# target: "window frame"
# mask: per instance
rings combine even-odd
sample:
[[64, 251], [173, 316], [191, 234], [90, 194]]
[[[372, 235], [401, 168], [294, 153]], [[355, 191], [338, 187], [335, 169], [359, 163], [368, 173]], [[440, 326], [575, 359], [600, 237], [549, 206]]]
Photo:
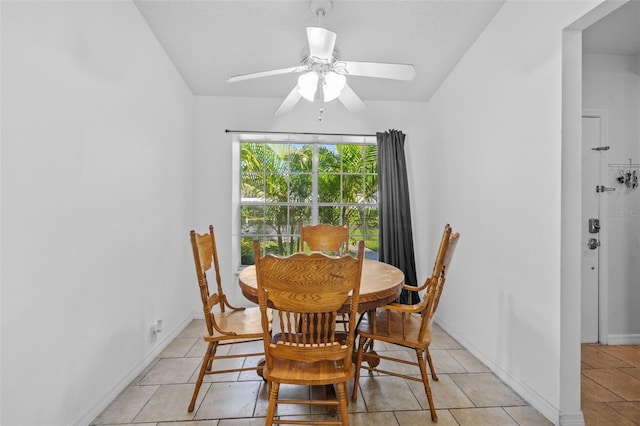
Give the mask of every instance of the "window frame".
[[[233, 211], [232, 230], [232, 244], [233, 262], [240, 269], [246, 266], [241, 263], [242, 219], [242, 207], [249, 205], [266, 206], [266, 202], [247, 203], [241, 199], [241, 146], [243, 142], [251, 142], [268, 144], [305, 145], [309, 144], [313, 146], [312, 169], [311, 173], [312, 181], [312, 198], [311, 203], [292, 203], [289, 199], [285, 202], [271, 203], [268, 204], [298, 207], [310, 206], [311, 214], [311, 224], [318, 224], [319, 208], [337, 206], [335, 202], [319, 202], [318, 176], [319, 150], [320, 145], [344, 145], [351, 144], [362, 145], [365, 150], [367, 145], [377, 145], [376, 137], [364, 135], [288, 134], [271, 133], [267, 134], [249, 133], [235, 133], [232, 138], [233, 146], [233, 152], [232, 207]], [[379, 209], [379, 201], [374, 203], [345, 203], [340, 199], [339, 206], [368, 209]], [[288, 223], [292, 227], [286, 237], [300, 236], [293, 229], [293, 223]], [[341, 198], [342, 196], [343, 177], [351, 174], [344, 174], [342, 167], [337, 174], [341, 176]], [[356, 174], [366, 178], [366, 169]], [[340, 217], [341, 222], [344, 222], [344, 217]]]

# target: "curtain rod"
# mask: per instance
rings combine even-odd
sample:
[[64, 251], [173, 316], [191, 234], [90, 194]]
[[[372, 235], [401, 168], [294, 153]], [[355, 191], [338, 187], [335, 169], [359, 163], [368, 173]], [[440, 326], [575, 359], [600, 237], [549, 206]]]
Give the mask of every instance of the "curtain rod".
[[335, 133], [324, 133], [302, 132], [297, 132], [275, 131], [266, 131], [244, 130], [233, 130], [225, 129], [225, 133], [238, 133], [261, 134], [282, 134], [305, 135], [309, 135], [332, 136], [345, 136], [368, 137], [375, 137], [377, 134], [359, 134], [351, 133], [353, 134]]

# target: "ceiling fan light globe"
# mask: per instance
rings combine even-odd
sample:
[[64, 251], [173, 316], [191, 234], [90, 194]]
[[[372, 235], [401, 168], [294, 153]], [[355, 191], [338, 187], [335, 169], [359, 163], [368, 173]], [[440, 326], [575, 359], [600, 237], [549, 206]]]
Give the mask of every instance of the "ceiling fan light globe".
[[313, 72], [309, 72], [299, 76], [298, 81], [298, 91], [302, 97], [308, 100], [313, 102], [315, 98], [315, 94], [317, 89], [318, 77], [317, 73]]
[[338, 74], [334, 72], [327, 72], [324, 78], [323, 92], [324, 96], [324, 101], [328, 102], [340, 96], [345, 86], [346, 82], [346, 78], [344, 75]]

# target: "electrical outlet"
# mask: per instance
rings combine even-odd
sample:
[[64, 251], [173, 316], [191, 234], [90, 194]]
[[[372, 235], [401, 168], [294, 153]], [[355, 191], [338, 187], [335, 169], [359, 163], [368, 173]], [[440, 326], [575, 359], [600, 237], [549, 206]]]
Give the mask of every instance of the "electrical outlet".
[[151, 326], [150, 331], [150, 336], [151, 342], [154, 342], [157, 338], [157, 334], [163, 331], [163, 320], [158, 320], [155, 324]]

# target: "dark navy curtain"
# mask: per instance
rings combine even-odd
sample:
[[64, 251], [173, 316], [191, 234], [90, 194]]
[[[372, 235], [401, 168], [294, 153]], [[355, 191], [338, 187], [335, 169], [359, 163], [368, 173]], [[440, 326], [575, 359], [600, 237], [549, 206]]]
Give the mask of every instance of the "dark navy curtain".
[[[404, 149], [405, 133], [395, 130], [377, 134], [379, 201], [379, 260], [392, 265], [403, 271], [405, 276], [405, 284], [417, 287], [415, 260], [413, 242], [408, 182]], [[403, 290], [399, 303], [414, 304], [419, 302], [418, 292], [408, 292]]]

